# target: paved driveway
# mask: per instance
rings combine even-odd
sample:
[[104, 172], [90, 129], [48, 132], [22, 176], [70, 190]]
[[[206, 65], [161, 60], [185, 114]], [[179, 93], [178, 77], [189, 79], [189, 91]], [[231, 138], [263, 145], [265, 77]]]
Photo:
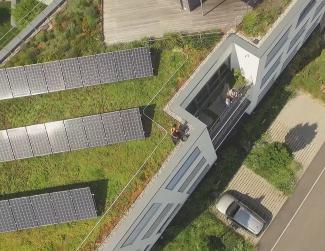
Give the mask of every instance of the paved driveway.
[[232, 28], [239, 23], [243, 16], [250, 7], [242, 0], [210, 0], [204, 1], [204, 16], [202, 16], [200, 7], [189, 13], [180, 9], [180, 0], [103, 0], [103, 25], [105, 40], [108, 43], [113, 43], [137, 40], [146, 37], [161, 37], [164, 33], [171, 32], [194, 32], [215, 29], [227, 29]]
[[292, 197], [287, 201], [272, 224], [263, 236], [259, 244], [258, 249], [260, 251], [306, 251], [310, 250], [315, 251], [321, 251], [325, 250], [324, 226], [325, 226], [325, 201], [324, 197], [325, 187], [325, 144], [324, 144], [300, 181], [296, 190]]

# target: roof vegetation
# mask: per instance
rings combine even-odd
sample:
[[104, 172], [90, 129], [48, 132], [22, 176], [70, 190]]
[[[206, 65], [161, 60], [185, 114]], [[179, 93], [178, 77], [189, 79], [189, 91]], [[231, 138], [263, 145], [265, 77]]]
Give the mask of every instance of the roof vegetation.
[[255, 8], [251, 10], [244, 16], [242, 21], [239, 26], [239, 30], [243, 32], [246, 36], [253, 37], [261, 36], [265, 35], [268, 30], [272, 25], [284, 11], [288, 5], [292, 0], [262, 0]]
[[[11, 128], [129, 108], [146, 106], [153, 96], [166, 84], [165, 88], [160, 93], [153, 101], [149, 110], [153, 110], [153, 119], [167, 128], [174, 122], [163, 112], [163, 108], [180, 86], [205, 57], [220, 38], [219, 32], [197, 37], [186, 37], [170, 33], [165, 38], [155, 42], [146, 40], [106, 47], [102, 41], [100, 15], [100, 1], [69, 0], [65, 9], [57, 15], [52, 24], [54, 29], [42, 31], [26, 44], [22, 51], [11, 59], [6, 66], [22, 65], [127, 48], [149, 45], [152, 49], [156, 74], [155, 77], [71, 90], [36, 96], [13, 99], [0, 102], [0, 129]], [[143, 140], [61, 154], [4, 163], [0, 163], [1, 195], [23, 195], [32, 191], [45, 191], [53, 187], [93, 183], [98, 196], [103, 198], [99, 207], [108, 208], [130, 179], [143, 164], [158, 143], [159, 147], [120, 198], [85, 244], [84, 250], [93, 250], [97, 242], [107, 235], [151, 179], [174, 147], [169, 137], [164, 138], [165, 133], [153, 123], [151, 130], [151, 136]], [[1, 247], [6, 250], [75, 250], [95, 224], [96, 220], [89, 220], [2, 234], [0, 236]], [[186, 60], [185, 65], [170, 79], [175, 72]]]

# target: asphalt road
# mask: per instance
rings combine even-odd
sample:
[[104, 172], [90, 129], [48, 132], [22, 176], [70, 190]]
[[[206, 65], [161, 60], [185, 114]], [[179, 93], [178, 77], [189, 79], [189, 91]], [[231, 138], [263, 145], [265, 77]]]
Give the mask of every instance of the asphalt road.
[[324, 232], [325, 226], [325, 145], [324, 143], [320, 150], [300, 181], [292, 197], [286, 202], [281, 210], [262, 237], [258, 247], [258, 251], [306, 251], [310, 250], [315, 251], [325, 251], [325, 241]]

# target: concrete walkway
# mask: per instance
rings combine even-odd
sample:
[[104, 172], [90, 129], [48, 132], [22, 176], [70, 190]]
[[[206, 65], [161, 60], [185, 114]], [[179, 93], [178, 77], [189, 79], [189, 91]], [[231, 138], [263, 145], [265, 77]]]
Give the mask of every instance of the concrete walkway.
[[214, 29], [223, 29], [227, 30], [233, 27], [240, 22], [244, 14], [250, 8], [243, 0], [210, 0], [204, 1], [204, 16], [202, 16], [201, 8], [197, 8], [191, 13], [181, 10], [180, 0], [126, 0], [122, 1], [118, 0], [103, 0], [103, 25], [105, 42], [109, 44], [119, 42], [131, 41], [140, 39], [144, 37], [162, 37], [164, 33], [173, 32], [195, 32]]
[[303, 168], [301, 176], [308, 167], [325, 141], [325, 105], [319, 101], [314, 99], [308, 94], [299, 94], [287, 103], [269, 129], [268, 132], [273, 141], [278, 141], [287, 143], [293, 152], [296, 160], [302, 164]]

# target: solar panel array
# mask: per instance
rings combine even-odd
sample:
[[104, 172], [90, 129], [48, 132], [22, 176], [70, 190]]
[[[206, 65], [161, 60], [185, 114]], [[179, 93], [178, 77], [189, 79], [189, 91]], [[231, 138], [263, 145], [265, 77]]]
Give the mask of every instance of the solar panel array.
[[144, 139], [144, 132], [139, 107], [131, 109], [94, 115], [60, 121], [52, 122], [5, 130], [0, 131], [0, 162], [4, 162], [9, 161], [47, 155], [93, 147], [104, 146], [121, 142], [140, 139]]
[[0, 232], [7, 232], [31, 228], [62, 223], [93, 218], [97, 217], [94, 201], [89, 187], [49, 193], [0, 201]]
[[40, 94], [95, 85], [115, 82], [132, 79], [153, 76], [153, 71], [150, 50], [147, 46], [138, 48], [126, 50], [68, 59], [18, 67], [0, 69], [0, 100]]

